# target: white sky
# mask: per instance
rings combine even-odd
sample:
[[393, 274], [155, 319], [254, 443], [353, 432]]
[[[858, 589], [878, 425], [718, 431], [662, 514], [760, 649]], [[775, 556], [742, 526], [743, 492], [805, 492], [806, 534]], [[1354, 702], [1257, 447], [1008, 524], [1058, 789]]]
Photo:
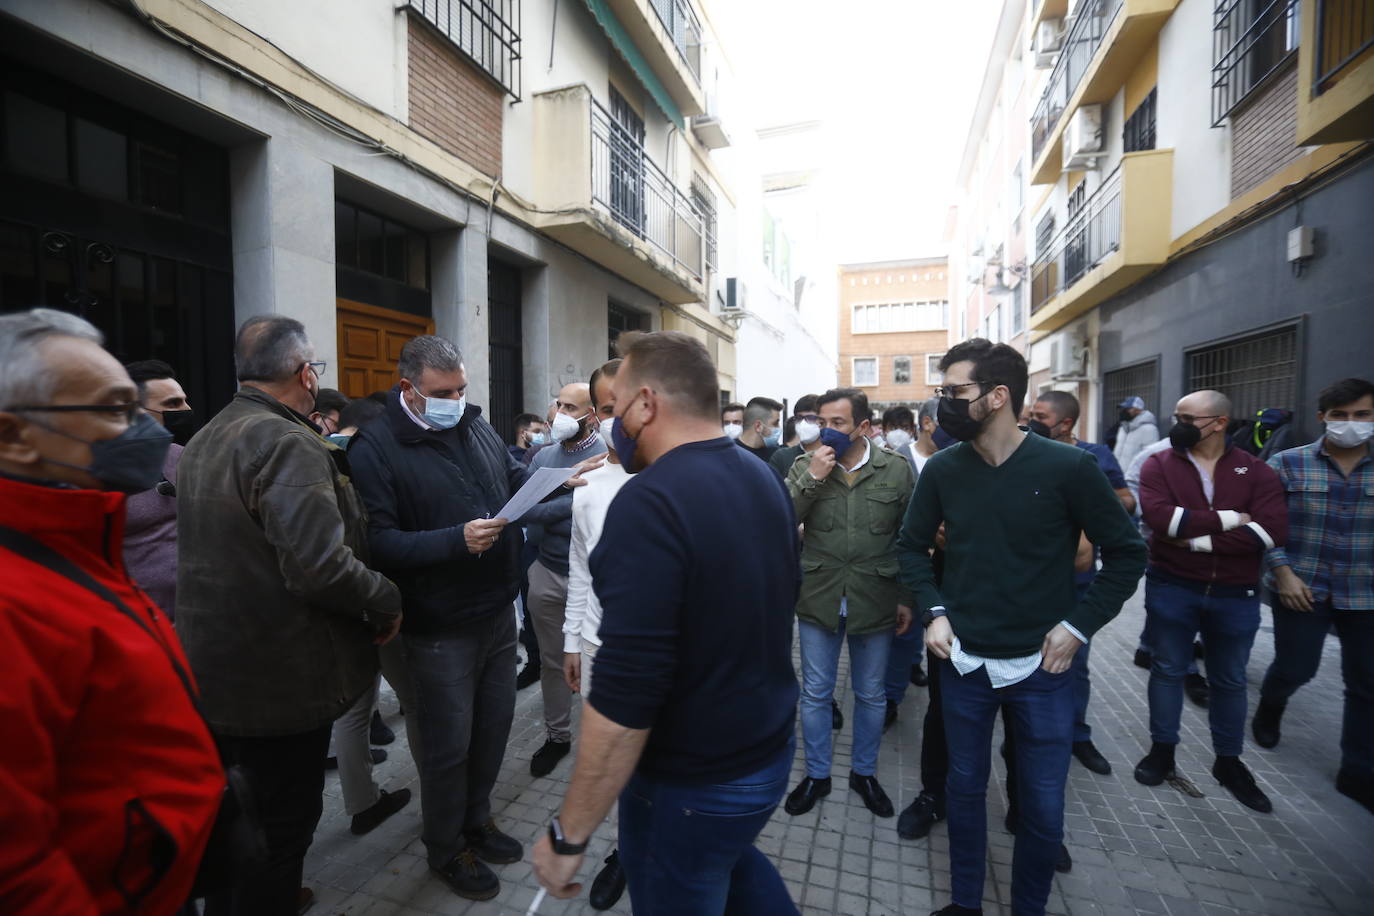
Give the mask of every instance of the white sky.
[[822, 157], [833, 258], [840, 263], [939, 254], [945, 249], [942, 240], [948, 206], [954, 202], [956, 174], [1002, 0], [712, 0], [710, 13], [725, 36], [731, 64], [748, 97], [756, 127], [812, 119], [824, 121], [830, 145]]

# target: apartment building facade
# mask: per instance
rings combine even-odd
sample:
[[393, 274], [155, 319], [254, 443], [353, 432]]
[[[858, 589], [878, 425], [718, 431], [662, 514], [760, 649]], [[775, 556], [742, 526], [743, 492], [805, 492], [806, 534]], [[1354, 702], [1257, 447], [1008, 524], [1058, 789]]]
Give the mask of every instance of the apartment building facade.
[[875, 412], [900, 404], [913, 406], [933, 395], [942, 378], [937, 365], [948, 348], [950, 311], [949, 265], [945, 256], [841, 265], [838, 270], [840, 385], [864, 389]]
[[1242, 418], [1268, 406], [1294, 409], [1302, 435], [1317, 433], [1313, 406], [1317, 392], [1337, 377], [1369, 374], [1369, 353], [1374, 343], [1374, 262], [1363, 252], [1374, 227], [1374, 165], [1369, 142], [1374, 133], [1374, 20], [1360, 4], [1306, 0], [1035, 0], [1023, 12], [1022, 52], [1039, 67], [1031, 79], [1037, 97], [1028, 120], [1028, 243], [1031, 367], [1056, 387], [1078, 386], [1095, 394], [1083, 434], [1092, 437], [1111, 421], [1120, 398], [1137, 394], [1163, 416], [1187, 390], [1218, 388], [1231, 396]]
[[337, 0], [268, 5], [244, 0], [143, 0], [132, 2], [14, 0], [0, 11], [5, 139], [0, 164], [0, 310], [46, 304], [83, 313], [106, 332], [112, 350], [123, 359], [164, 358], [178, 368], [197, 407], [212, 413], [233, 395], [233, 328], [248, 315], [274, 311], [301, 319], [328, 366], [321, 383], [357, 396], [393, 384], [396, 354], [406, 338], [431, 331], [450, 337], [464, 350], [472, 399], [504, 433], [518, 411], [541, 411], [562, 384], [589, 376], [624, 330], [678, 328], [704, 340], [720, 368], [722, 390], [734, 389], [734, 331], [710, 304], [722, 283], [714, 240], [734, 217], [731, 196], [712, 155], [730, 141], [714, 102], [730, 89], [707, 13], [687, 0], [584, 0], [554, 4], [501, 0]]

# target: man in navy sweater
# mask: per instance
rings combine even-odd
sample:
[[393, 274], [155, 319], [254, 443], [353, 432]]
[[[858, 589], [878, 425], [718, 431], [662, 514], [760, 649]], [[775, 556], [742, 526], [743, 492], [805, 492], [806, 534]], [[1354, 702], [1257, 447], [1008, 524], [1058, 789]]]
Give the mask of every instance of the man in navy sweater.
[[604, 608], [595, 675], [582, 719], [582, 738], [569, 791], [560, 812], [534, 850], [535, 875], [554, 896], [572, 897], [581, 889], [572, 882], [590, 837], [619, 795], [619, 848], [635, 912], [724, 912], [796, 914], [776, 867], [752, 844], [783, 796], [794, 750], [795, 711], [799, 692], [791, 657], [794, 609], [800, 591], [799, 540], [788, 494], [775, 473], [722, 435], [717, 412], [717, 373], [703, 344], [679, 332], [622, 335], [619, 345], [625, 360], [615, 378], [614, 449], [631, 478], [612, 503], [590, 564], [594, 589]]

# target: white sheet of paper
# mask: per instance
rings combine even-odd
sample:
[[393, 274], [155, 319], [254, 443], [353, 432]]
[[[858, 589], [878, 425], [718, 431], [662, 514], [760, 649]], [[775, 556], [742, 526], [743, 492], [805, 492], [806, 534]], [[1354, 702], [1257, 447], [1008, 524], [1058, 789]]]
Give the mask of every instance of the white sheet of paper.
[[538, 468], [521, 488], [494, 517], [503, 518], [512, 523], [516, 522], [533, 507], [538, 504], [550, 493], [574, 475], [576, 468]]

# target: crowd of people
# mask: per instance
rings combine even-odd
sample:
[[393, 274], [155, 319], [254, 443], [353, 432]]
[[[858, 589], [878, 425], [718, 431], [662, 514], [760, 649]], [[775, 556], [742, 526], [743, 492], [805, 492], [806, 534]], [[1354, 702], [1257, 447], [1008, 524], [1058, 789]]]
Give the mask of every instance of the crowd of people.
[[[1274, 808], [1244, 762], [1248, 662], [1265, 602], [1272, 607], [1275, 649], [1249, 730], [1261, 749], [1278, 745], [1286, 702], [1315, 675], [1328, 629], [1340, 636], [1345, 697], [1337, 789], [1374, 812], [1374, 382], [1344, 378], [1317, 397], [1318, 439], [1262, 457], [1235, 444], [1232, 403], [1222, 391], [1193, 391], [1176, 403], [1166, 435], [1140, 396], [1122, 401], [1113, 447], [1079, 440], [1080, 403], [1067, 391], [1028, 395], [1027, 363], [1014, 348], [974, 338], [948, 350], [935, 398], [875, 415], [863, 390], [844, 387], [783, 402], [766, 397], [720, 406], [716, 369], [702, 343], [677, 332], [623, 334], [617, 357], [559, 391], [545, 415], [521, 414], [507, 443], [467, 399], [469, 378], [459, 349], [438, 335], [413, 338], [400, 351], [394, 388], [354, 400], [319, 385], [324, 369], [302, 324], [279, 314], [248, 318], [234, 340], [238, 393], [203, 425], [169, 365], [153, 360], [121, 366], [87, 321], [41, 308], [0, 318], [0, 630], [11, 650], [0, 693], [0, 822], [0, 910], [17, 913], [299, 914], [314, 902], [302, 869], [322, 812], [326, 768], [336, 767], [352, 834], [366, 834], [411, 803], [411, 790], [382, 791], [372, 775], [395, 736], [377, 713], [382, 677], [396, 694], [419, 780], [423, 843], [431, 872], [462, 898], [488, 901], [501, 891], [495, 866], [528, 859], [548, 893], [575, 897], [589, 839], [617, 808], [617, 845], [592, 880], [591, 906], [606, 910], [627, 891], [636, 914], [796, 914], [777, 867], [753, 844], [780, 804], [788, 817], [812, 811], [832, 791], [839, 655], [847, 646], [853, 698], [849, 790], [908, 842], [948, 821], [951, 885], [944, 916], [982, 913], [988, 844], [986, 801], [996, 720], [1003, 720], [1014, 914], [1043, 914], [1055, 872], [1072, 869], [1062, 823], [1071, 761], [1105, 777], [1113, 764], [1092, 742], [1090, 644], [1144, 581], [1145, 624], [1134, 661], [1150, 670], [1138, 783], [1188, 785], [1175, 759], [1184, 696], [1208, 710], [1216, 781], [1250, 810]], [[532, 849], [503, 831], [491, 801], [507, 752], [518, 690], [539, 683], [546, 738], [527, 764], [537, 780], [573, 756], [570, 786]], [[898, 807], [876, 777], [879, 746], [913, 689], [924, 691], [918, 795]], [[566, 479], [517, 519], [500, 516], [514, 494], [551, 471]], [[789, 791], [799, 721], [805, 776]]]

